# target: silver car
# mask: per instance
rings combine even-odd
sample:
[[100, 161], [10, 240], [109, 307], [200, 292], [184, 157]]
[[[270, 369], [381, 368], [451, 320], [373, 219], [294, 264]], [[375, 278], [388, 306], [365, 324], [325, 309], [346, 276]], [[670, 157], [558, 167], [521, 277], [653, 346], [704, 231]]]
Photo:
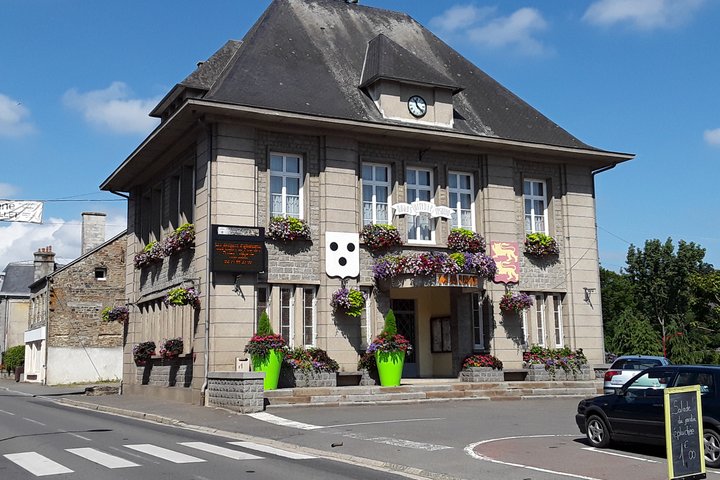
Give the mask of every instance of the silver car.
[[604, 376], [604, 394], [614, 394], [616, 390], [621, 387], [629, 380], [641, 371], [651, 367], [670, 365], [671, 363], [667, 358], [660, 356], [626, 355], [617, 358], [613, 363]]

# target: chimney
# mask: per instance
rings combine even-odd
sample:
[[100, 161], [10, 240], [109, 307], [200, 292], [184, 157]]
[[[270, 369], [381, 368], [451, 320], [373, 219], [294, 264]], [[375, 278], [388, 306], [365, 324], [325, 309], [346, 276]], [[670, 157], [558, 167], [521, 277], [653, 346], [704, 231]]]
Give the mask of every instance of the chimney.
[[34, 253], [34, 282], [53, 273], [55, 269], [55, 262], [54, 260], [55, 254], [50, 246], [39, 248], [37, 252]]
[[94, 248], [105, 242], [106, 213], [88, 212], [82, 213], [81, 256]]

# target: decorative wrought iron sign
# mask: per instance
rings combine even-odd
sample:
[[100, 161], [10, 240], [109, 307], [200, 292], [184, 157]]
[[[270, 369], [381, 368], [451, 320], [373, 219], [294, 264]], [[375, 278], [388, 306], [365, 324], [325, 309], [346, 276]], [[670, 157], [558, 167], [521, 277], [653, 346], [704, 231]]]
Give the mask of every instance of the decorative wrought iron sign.
[[266, 255], [264, 227], [213, 225], [213, 232], [211, 255], [213, 271], [232, 272], [232, 273], [265, 272]]

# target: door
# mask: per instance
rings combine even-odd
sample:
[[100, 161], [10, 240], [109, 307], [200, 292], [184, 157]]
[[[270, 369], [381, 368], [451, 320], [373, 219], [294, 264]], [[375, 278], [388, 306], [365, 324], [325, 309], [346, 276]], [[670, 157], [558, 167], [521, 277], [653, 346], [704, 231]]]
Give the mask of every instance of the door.
[[403, 377], [417, 377], [419, 373], [416, 357], [417, 346], [416, 337], [416, 319], [415, 300], [409, 299], [394, 299], [392, 302], [392, 309], [395, 316], [398, 333], [402, 335], [409, 341], [412, 346], [412, 351], [406, 357], [403, 369]]
[[607, 414], [616, 434], [650, 439], [659, 443], [663, 441], [665, 432], [664, 423], [664, 399], [663, 390], [667, 386], [672, 374], [667, 372], [650, 371], [634, 378], [623, 393], [611, 396], [614, 403], [612, 411]]

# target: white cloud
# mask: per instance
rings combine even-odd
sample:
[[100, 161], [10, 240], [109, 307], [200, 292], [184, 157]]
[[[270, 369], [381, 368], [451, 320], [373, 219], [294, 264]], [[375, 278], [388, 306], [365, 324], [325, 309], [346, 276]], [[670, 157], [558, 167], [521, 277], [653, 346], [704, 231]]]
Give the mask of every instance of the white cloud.
[[720, 128], [710, 130], [706, 130], [703, 135], [706, 143], [713, 146], [720, 146]]
[[456, 5], [447, 10], [442, 14], [430, 20], [430, 25], [434, 26], [440, 32], [452, 37], [456, 40], [470, 39], [477, 48], [508, 49], [525, 55], [540, 55], [549, 51], [537, 37], [537, 34], [547, 29], [548, 25], [540, 12], [533, 8], [522, 8], [507, 16], [497, 15], [497, 9], [493, 7], [480, 8], [468, 3], [468, 5]]
[[30, 115], [30, 111], [21, 102], [0, 93], [0, 136], [16, 137], [31, 133], [35, 130], [33, 125], [27, 119]]
[[158, 120], [147, 115], [156, 105], [161, 98], [139, 99], [131, 99], [132, 92], [124, 82], [113, 82], [109, 87], [103, 90], [98, 90], [81, 93], [74, 89], [69, 90], [63, 96], [63, 101], [65, 105], [81, 112], [87, 122], [97, 127], [108, 130], [114, 133], [148, 133], [157, 126]]
[[609, 26], [621, 23], [627, 23], [636, 28], [643, 30], [650, 30], [658, 28], [672, 28], [686, 24], [705, 2], [705, 0], [599, 0], [589, 6], [582, 19], [589, 23], [602, 26]]
[[0, 183], [0, 199], [11, 199], [19, 193], [20, 189], [10, 184], [4, 183]]
[[[58, 218], [44, 219], [44, 224], [0, 222], [0, 272], [11, 262], [33, 260], [33, 254], [41, 247], [51, 246], [56, 255], [56, 262], [65, 263], [79, 257], [81, 248], [81, 219], [69, 221]], [[106, 220], [106, 240], [111, 238], [125, 229], [126, 218], [123, 214], [115, 216], [108, 216]]]

